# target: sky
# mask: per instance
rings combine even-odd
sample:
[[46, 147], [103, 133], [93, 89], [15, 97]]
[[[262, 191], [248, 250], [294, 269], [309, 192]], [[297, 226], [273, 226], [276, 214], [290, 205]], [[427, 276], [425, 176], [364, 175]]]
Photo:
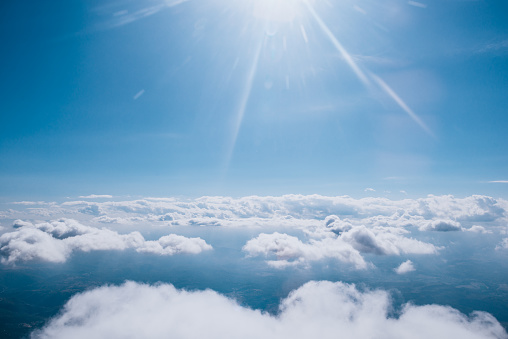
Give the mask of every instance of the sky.
[[142, 0], [8, 1], [0, 3], [0, 35], [4, 47], [0, 56], [0, 204], [0, 337], [9, 338], [335, 338], [338, 332], [346, 339], [481, 338], [508, 339], [508, 137], [508, 26], [506, 1], [468, 0]]
[[121, 1], [54, 1], [50, 4], [10, 1], [2, 2], [0, 33], [7, 49], [2, 54], [1, 86], [0, 183], [2, 198], [61, 197], [94, 194], [172, 196], [297, 194], [362, 195], [366, 187], [389, 192], [397, 199], [401, 190], [415, 197], [430, 194], [487, 194], [506, 197], [507, 180], [506, 97], [508, 38], [505, 1], [345, 1], [294, 1], [284, 0], [234, 1], [125, 0]]

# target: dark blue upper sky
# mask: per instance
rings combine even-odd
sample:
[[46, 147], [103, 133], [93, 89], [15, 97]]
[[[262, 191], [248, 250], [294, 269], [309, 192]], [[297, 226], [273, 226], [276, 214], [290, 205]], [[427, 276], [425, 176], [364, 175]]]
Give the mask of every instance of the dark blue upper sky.
[[3, 44], [0, 73], [0, 189], [2, 197], [60, 196], [95, 193], [120, 194], [180, 195], [317, 193], [362, 195], [367, 186], [392, 197], [427, 194], [488, 194], [506, 197], [506, 183], [490, 182], [508, 180], [508, 131], [508, 6], [505, 1], [416, 1], [388, 0], [330, 1], [252, 0], [238, 1], [120, 0], [116, 1], [65, 1], [35, 2], [3, 1], [0, 7], [0, 34]]

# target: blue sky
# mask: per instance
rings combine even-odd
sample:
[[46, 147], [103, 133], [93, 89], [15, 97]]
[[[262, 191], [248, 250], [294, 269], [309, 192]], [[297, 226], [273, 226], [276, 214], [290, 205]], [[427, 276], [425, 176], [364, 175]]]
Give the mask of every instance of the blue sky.
[[6, 1], [0, 3], [0, 36], [2, 43], [0, 84], [0, 332], [3, 337], [62, 338], [140, 337], [225, 338], [334, 338], [338, 332], [346, 338], [508, 338], [508, 189], [508, 26], [506, 1], [438, 0], [100, 0]]
[[186, 196], [308, 193], [364, 195], [365, 188], [374, 188], [378, 194], [400, 199], [402, 190], [415, 197], [430, 193], [466, 195], [475, 193], [506, 197], [506, 184], [489, 182], [508, 180], [507, 131], [508, 34], [507, 7], [505, 1], [332, 1], [192, 1], [102, 1], [2, 2], [0, 32], [4, 46], [1, 59], [0, 182], [1, 197], [45, 197], [92, 194], [182, 195]]

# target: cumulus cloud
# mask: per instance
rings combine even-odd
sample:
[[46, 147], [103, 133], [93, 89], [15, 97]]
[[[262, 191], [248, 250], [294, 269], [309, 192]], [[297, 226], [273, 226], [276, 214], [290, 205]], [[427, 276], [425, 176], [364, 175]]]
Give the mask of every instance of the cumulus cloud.
[[471, 228], [467, 229], [464, 230], [467, 231], [476, 233], [487, 234], [489, 234], [493, 232], [489, 230], [488, 230], [484, 227], [479, 225], [473, 225]]
[[391, 338], [415, 339], [420, 338], [455, 338], [470, 339], [507, 338], [507, 333], [495, 318], [488, 313], [476, 311], [467, 316], [450, 307], [435, 305], [418, 306], [405, 304], [397, 317], [390, 317], [389, 312], [392, 307], [388, 293], [384, 291], [360, 291], [353, 285], [322, 281], [307, 283], [291, 293], [281, 302], [278, 314], [273, 315], [241, 306], [235, 301], [210, 290], [192, 291], [179, 290], [168, 284], [149, 285], [127, 282], [120, 286], [105, 286], [76, 295], [69, 300], [59, 315], [51, 320], [45, 327], [32, 333], [32, 338], [166, 338], [170, 336], [174, 338], [262, 338], [270, 339], [336, 338], [339, 333], [342, 338]]
[[338, 216], [334, 215], [331, 215], [326, 217], [324, 221], [325, 223], [325, 227], [334, 232], [338, 234], [349, 230], [354, 227], [353, 226], [351, 222], [345, 220], [341, 220]]
[[402, 264], [393, 270], [398, 274], [403, 274], [411, 272], [416, 270], [415, 269], [414, 266], [411, 260], [404, 261], [406, 262], [400, 263]]
[[111, 195], [104, 195], [90, 194], [92, 195], [83, 196], [79, 196], [79, 198], [85, 199], [89, 199], [104, 198], [113, 198], [113, 196]]
[[357, 199], [348, 196], [294, 195], [274, 196], [250, 196], [238, 198], [224, 197], [203, 197], [195, 199], [160, 198], [148, 198], [126, 201], [113, 201], [100, 199], [92, 200], [84, 196], [83, 200], [59, 203], [45, 203], [36, 208], [26, 208], [30, 205], [13, 205], [22, 211], [13, 210], [5, 211], [6, 219], [29, 219], [70, 217], [91, 223], [125, 223], [132, 224], [146, 222], [185, 226], [255, 227], [290, 227], [299, 228], [314, 227], [327, 216], [336, 216], [341, 220], [355, 225], [401, 227], [413, 226], [425, 231], [435, 231], [441, 228], [436, 224], [440, 221], [447, 223], [449, 230], [459, 228], [456, 223], [466, 228], [473, 224], [489, 228], [496, 223], [506, 223], [508, 206], [508, 201], [480, 195], [458, 198], [450, 195], [438, 196], [430, 195], [424, 198], [395, 200], [379, 197], [369, 197]]
[[338, 238], [327, 238], [320, 240], [311, 239], [308, 243], [304, 243], [296, 237], [276, 232], [271, 234], [262, 233], [257, 237], [248, 241], [242, 249], [251, 256], [260, 255], [267, 257], [275, 257], [276, 261], [267, 261], [272, 267], [281, 268], [294, 264], [320, 260], [326, 258], [334, 258], [344, 262], [353, 264], [356, 268], [361, 269], [367, 268], [367, 265], [360, 253], [349, 244]]
[[25, 221], [18, 219], [14, 221], [12, 225], [15, 228], [19, 228], [25, 226], [33, 226], [33, 224], [31, 222]]
[[[335, 216], [325, 219], [325, 231], [318, 229], [313, 233], [308, 231], [308, 235], [318, 237], [318, 239], [311, 239], [305, 243], [296, 237], [276, 232], [271, 234], [262, 233], [257, 237], [249, 240], [243, 248], [250, 256], [261, 255], [276, 259], [266, 262], [274, 267], [279, 268], [301, 264], [326, 258], [334, 258], [346, 263], [351, 263], [358, 269], [364, 269], [368, 266], [361, 254], [369, 253], [379, 255], [424, 254], [436, 254], [438, 250], [434, 245], [404, 236], [407, 231], [393, 228], [376, 228], [370, 229], [364, 226], [353, 226], [342, 222]], [[337, 232], [336, 227], [340, 227], [341, 231]], [[333, 227], [334, 223], [340, 226]]]
[[493, 221], [500, 218], [506, 217], [506, 211], [508, 207], [507, 202], [501, 199], [497, 200], [491, 197], [479, 195], [474, 195], [464, 198], [456, 198], [450, 195], [440, 196], [429, 195], [426, 199], [416, 199], [417, 205], [407, 211], [410, 213], [423, 216], [428, 219], [449, 219], [459, 221]]
[[15, 231], [6, 233], [0, 236], [0, 253], [3, 263], [13, 263], [17, 261], [40, 260], [52, 262], [65, 262], [73, 251], [119, 250], [134, 249], [139, 252], [155, 253], [161, 255], [171, 255], [179, 253], [189, 253], [196, 254], [213, 248], [202, 239], [198, 238], [188, 238], [174, 234], [162, 237], [155, 241], [146, 241], [139, 231], [123, 234], [104, 228], [100, 229], [83, 225], [73, 219], [60, 219], [60, 220], [35, 224], [18, 220], [14, 221]]
[[197, 254], [205, 250], [211, 250], [212, 246], [206, 243], [203, 239], [197, 238], [189, 238], [178, 235], [173, 234], [161, 237], [159, 240], [153, 241], [145, 241], [145, 243], [137, 249], [138, 252], [142, 252], [159, 254], [164, 255], [171, 255], [179, 253], [186, 253]]
[[3, 234], [0, 238], [0, 251], [3, 263], [12, 263], [19, 260], [26, 261], [36, 259], [53, 262], [65, 262], [71, 251], [69, 247], [60, 240], [53, 237], [49, 234], [34, 228], [20, 228], [19, 230]]
[[437, 231], [444, 232], [455, 231], [459, 231], [463, 230], [459, 222], [452, 220], [433, 220], [429, 222], [426, 222], [418, 228], [420, 229], [418, 230], [425, 231]]
[[[303, 231], [309, 237], [315, 239], [341, 236], [342, 240], [361, 253], [388, 254], [406, 253], [405, 249], [412, 246], [430, 252], [433, 248], [424, 246], [403, 232], [419, 230], [414, 236], [421, 236], [419, 232], [469, 231], [478, 233], [503, 232], [502, 226], [508, 221], [508, 201], [479, 195], [459, 199], [451, 195], [439, 196], [430, 195], [424, 198], [395, 200], [379, 197], [357, 199], [347, 196], [330, 197], [318, 195], [286, 195], [277, 197], [269, 196], [250, 196], [238, 198], [224, 197], [203, 197], [195, 199], [163, 198], [147, 198], [128, 201], [115, 201], [100, 199], [86, 199], [61, 203], [48, 203], [33, 207], [17, 204], [13, 206], [19, 210], [4, 211], [5, 219], [31, 220], [69, 218], [99, 229], [115, 224], [127, 226], [131, 229], [143, 229], [147, 227], [174, 226], [240, 228], [259, 228], [265, 233], [277, 232], [291, 233], [290, 229]], [[295, 259], [288, 261], [272, 261], [271, 266], [287, 266], [310, 261]]]
[[370, 229], [364, 226], [358, 226], [340, 235], [340, 237], [362, 253], [371, 253], [379, 255], [400, 255], [401, 253], [410, 254], [433, 254], [437, 253], [437, 249], [434, 245], [403, 236], [397, 230], [380, 228]]

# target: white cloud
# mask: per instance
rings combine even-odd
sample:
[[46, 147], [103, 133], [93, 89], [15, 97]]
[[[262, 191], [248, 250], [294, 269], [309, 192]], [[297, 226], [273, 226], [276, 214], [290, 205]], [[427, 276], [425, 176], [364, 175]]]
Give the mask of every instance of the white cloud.
[[507, 249], [508, 249], [508, 238], [504, 238], [501, 243], [502, 244], [499, 244], [496, 248], [496, 250]]
[[435, 220], [428, 222], [426, 222], [418, 228], [422, 231], [439, 231], [443, 232], [454, 231], [461, 231], [462, 229], [460, 223], [452, 220], [443, 220], [437, 219], [439, 220]]
[[271, 234], [262, 233], [257, 237], [248, 241], [245, 245], [242, 250], [252, 256], [259, 255], [263, 255], [266, 257], [276, 256], [276, 261], [271, 260], [268, 262], [272, 267], [281, 268], [294, 264], [304, 263], [308, 261], [314, 261], [326, 258], [334, 258], [346, 263], [352, 264], [358, 269], [364, 269], [368, 266], [359, 252], [350, 245], [338, 238], [327, 238], [320, 240], [311, 239], [308, 243], [304, 243], [296, 237], [276, 232]]
[[16, 202], [12, 202], [13, 204], [22, 205], [53, 205], [57, 204], [53, 202], [35, 201], [20, 201]]
[[143, 246], [139, 247], [136, 251], [141, 252], [152, 253], [164, 255], [171, 255], [179, 253], [186, 253], [197, 254], [205, 250], [210, 250], [213, 248], [202, 239], [198, 238], [189, 238], [178, 235], [172, 234], [162, 237], [156, 241], [146, 241]]
[[13, 263], [17, 261], [40, 260], [54, 262], [65, 262], [73, 251], [119, 250], [134, 249], [139, 252], [155, 253], [161, 255], [171, 255], [181, 253], [197, 254], [205, 250], [209, 250], [213, 248], [200, 238], [188, 238], [174, 234], [162, 237], [155, 241], [146, 241], [139, 231], [126, 234], [121, 234], [105, 228], [100, 229], [83, 225], [73, 219], [62, 219], [57, 221], [34, 224], [17, 220], [14, 224], [17, 229], [12, 232], [5, 233], [0, 236], [0, 252], [3, 263]]
[[402, 264], [393, 270], [398, 274], [403, 274], [411, 272], [416, 270], [415, 269], [414, 266], [411, 260], [404, 261], [406, 262], [400, 263]]
[[410, 254], [437, 254], [437, 249], [434, 245], [409, 238], [397, 233], [390, 229], [380, 228], [369, 229], [364, 226], [358, 226], [340, 235], [341, 239], [352, 245], [356, 249], [363, 253], [371, 253], [379, 255], [400, 255], [401, 253]]
[[149, 198], [127, 201], [106, 201], [99, 199], [93, 200], [69, 201], [61, 204], [53, 203], [30, 208], [25, 205], [14, 205], [19, 210], [9, 210], [4, 212], [5, 218], [38, 220], [42, 217], [46, 219], [70, 218], [79, 220], [83, 223], [97, 225], [112, 223], [132, 225], [149, 223], [153, 224], [187, 226], [256, 227], [277, 230], [288, 227], [303, 229], [317, 227], [325, 217], [335, 215], [344, 226], [349, 223], [354, 226], [364, 225], [370, 228], [377, 226], [388, 227], [418, 227], [421, 231], [452, 230], [471, 227], [473, 223], [488, 229], [507, 222], [508, 201], [480, 195], [475, 195], [464, 198], [456, 198], [450, 195], [442, 196], [430, 196], [424, 198], [395, 200], [379, 197], [371, 197], [356, 199], [346, 196], [329, 197], [318, 195], [285, 195], [280, 197], [264, 196], [251, 196], [239, 198], [221, 197], [202, 197], [197, 199]]
[[420, 215], [428, 219], [447, 219], [467, 221], [493, 221], [497, 219], [505, 217], [508, 206], [508, 202], [501, 199], [496, 199], [487, 196], [475, 195], [464, 198], [456, 198], [450, 195], [440, 196], [429, 195], [426, 199], [416, 199], [418, 206], [414, 206], [414, 209], [408, 210], [409, 214]]
[[26, 226], [33, 226], [33, 224], [31, 222], [25, 221], [18, 219], [14, 221], [12, 225], [14, 228], [18, 228]]
[[133, 100], [136, 100], [144, 94], [145, 90], [143, 89], [139, 91], [133, 96]]
[[113, 198], [113, 196], [111, 195], [102, 195], [90, 194], [92, 195], [83, 196], [79, 196], [79, 198], [88, 199], [94, 199], [109, 198]]
[[388, 293], [384, 291], [360, 291], [353, 285], [322, 281], [308, 283], [292, 292], [281, 302], [279, 313], [275, 316], [245, 307], [211, 290], [189, 292], [177, 289], [168, 284], [150, 285], [127, 282], [120, 286], [105, 286], [76, 295], [69, 300], [59, 315], [51, 320], [43, 329], [32, 333], [32, 338], [168, 338], [262, 338], [266, 339], [333, 338], [337, 337], [362, 339], [379, 338], [383, 339], [402, 338], [406, 339], [451, 338], [472, 339], [507, 338], [506, 332], [494, 317], [484, 312], [473, 312], [469, 317], [450, 307], [435, 305], [417, 306], [406, 303], [397, 319], [388, 316], [391, 305]]
[[338, 234], [349, 230], [353, 227], [352, 223], [347, 220], [341, 220], [338, 216], [334, 215], [330, 215], [325, 218], [324, 223], [325, 221], [325, 227], [334, 232]]
[[3, 263], [12, 263], [16, 261], [26, 261], [36, 259], [53, 262], [65, 262], [71, 251], [71, 249], [62, 241], [53, 237], [49, 234], [35, 228], [23, 227], [14, 232], [4, 233], [0, 238], [0, 251]]
[[408, 1], [408, 4], [416, 7], [425, 8], [427, 7], [427, 5], [419, 2], [413, 1], [409, 0], [411, 1]]
[[375, 189], [371, 188], [367, 188], [363, 191], [368, 192], [375, 192]]
[[[326, 258], [334, 258], [346, 263], [351, 263], [358, 269], [364, 269], [368, 266], [361, 254], [370, 253], [378, 255], [424, 254], [435, 254], [439, 251], [434, 245], [403, 236], [407, 231], [390, 228], [376, 228], [370, 229], [362, 225], [354, 227], [339, 220], [337, 216], [331, 216], [325, 219], [325, 229], [318, 229], [314, 232], [308, 230], [307, 234], [318, 239], [312, 239], [304, 243], [296, 237], [276, 232], [271, 234], [263, 233], [247, 242], [243, 248], [250, 256], [261, 255], [269, 258], [268, 264], [277, 268], [283, 268]], [[333, 224], [339, 224], [340, 232], [333, 228]], [[270, 259], [275, 256], [275, 260]]]
[[[65, 244], [65, 250], [54, 252], [42, 252], [40, 247], [54, 241], [41, 234], [31, 234], [39, 240], [32, 244], [20, 237], [2, 241], [4, 261], [28, 260], [35, 258], [60, 262], [74, 251], [130, 248], [137, 251], [165, 254], [182, 251], [175, 247], [165, 245], [164, 240], [154, 242], [146, 241], [137, 232], [130, 235], [103, 230], [104, 225], [116, 224], [130, 230], [142, 230], [148, 227], [171, 226], [259, 228], [268, 235], [252, 239], [243, 249], [251, 255], [264, 255], [269, 265], [280, 268], [298, 265], [307, 265], [314, 261], [331, 258], [350, 264], [357, 268], [367, 267], [363, 254], [389, 255], [418, 254], [435, 254], [439, 250], [434, 245], [417, 240], [410, 235], [416, 228], [421, 232], [450, 231], [467, 231], [479, 233], [502, 232], [502, 227], [507, 221], [508, 201], [477, 195], [464, 198], [456, 198], [450, 195], [442, 196], [430, 195], [424, 198], [395, 200], [380, 197], [356, 199], [346, 196], [329, 197], [318, 195], [285, 195], [280, 197], [266, 196], [251, 196], [239, 198], [223, 197], [203, 197], [196, 199], [148, 198], [129, 201], [87, 200], [50, 203], [33, 208], [28, 205], [15, 205], [19, 210], [5, 210], [6, 219], [32, 220], [39, 230], [58, 238], [56, 230], [43, 229], [39, 218], [54, 219], [79, 220], [80, 227], [92, 227], [90, 232], [74, 233], [72, 240], [57, 239]], [[292, 233], [291, 229], [301, 230], [310, 239], [285, 238], [287, 249], [283, 248], [281, 242], [285, 233]], [[193, 239], [195, 247], [182, 243], [180, 247], [192, 252], [191, 248], [207, 249], [209, 245]], [[67, 222], [65, 229], [77, 232], [76, 225]], [[284, 258], [285, 251], [293, 251], [292, 257]], [[29, 232], [37, 233], [33, 230], [18, 234], [27, 237]], [[23, 228], [23, 222], [18, 220], [15, 224]], [[20, 247], [19, 251], [14, 251], [15, 246]], [[277, 235], [267, 236], [275, 231]], [[271, 242], [278, 242], [275, 248]], [[258, 248], [251, 247], [257, 242]], [[35, 253], [45, 253], [38, 257]], [[418, 231], [414, 236], [421, 236]]]
[[476, 233], [487, 234], [489, 234], [493, 232], [489, 230], [488, 230], [484, 227], [479, 225], [473, 225], [471, 228], [467, 229], [464, 230], [467, 231]]

